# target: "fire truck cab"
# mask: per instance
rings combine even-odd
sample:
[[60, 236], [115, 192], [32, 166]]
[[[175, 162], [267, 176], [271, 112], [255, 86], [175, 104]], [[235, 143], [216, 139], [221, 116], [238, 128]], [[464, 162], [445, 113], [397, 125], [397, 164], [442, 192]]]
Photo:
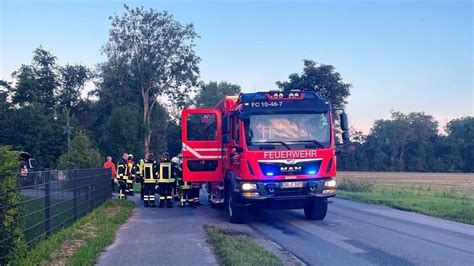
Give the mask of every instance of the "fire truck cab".
[[239, 223], [245, 220], [248, 209], [252, 207], [278, 209], [303, 209], [307, 219], [323, 220], [327, 214], [328, 198], [336, 196], [336, 182], [333, 178], [336, 174], [336, 156], [333, 112], [342, 111], [339, 118], [343, 140], [349, 140], [347, 114], [341, 109], [335, 110], [332, 106], [321, 94], [311, 91], [292, 90], [288, 92], [276, 91], [252, 93], [244, 93], [237, 96], [229, 96], [224, 99], [213, 109], [184, 109], [182, 115], [183, 175], [185, 181], [198, 182], [207, 182], [210, 205], [215, 207], [223, 204], [228, 213], [231, 222]]

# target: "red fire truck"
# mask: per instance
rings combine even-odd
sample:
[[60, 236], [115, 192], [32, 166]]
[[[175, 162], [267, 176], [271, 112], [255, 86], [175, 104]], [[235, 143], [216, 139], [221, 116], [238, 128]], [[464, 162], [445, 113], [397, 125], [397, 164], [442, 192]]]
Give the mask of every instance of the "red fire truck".
[[245, 93], [223, 99], [214, 109], [185, 109], [182, 113], [183, 176], [186, 181], [207, 183], [210, 204], [214, 207], [224, 204], [232, 223], [244, 222], [248, 208], [252, 207], [278, 209], [292, 209], [303, 208], [307, 219], [323, 220], [326, 216], [329, 198], [336, 195], [336, 182], [333, 178], [336, 174], [336, 155], [333, 113], [340, 111], [339, 119], [342, 131], [342, 140], [349, 140], [347, 114], [341, 109], [336, 110], [318, 92], [293, 90], [288, 92], [276, 91], [252, 93]]

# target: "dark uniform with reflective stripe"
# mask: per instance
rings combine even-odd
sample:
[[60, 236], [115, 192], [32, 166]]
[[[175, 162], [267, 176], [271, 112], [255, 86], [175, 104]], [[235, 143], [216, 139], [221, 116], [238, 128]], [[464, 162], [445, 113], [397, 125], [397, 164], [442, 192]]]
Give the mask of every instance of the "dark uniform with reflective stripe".
[[177, 164], [173, 163], [173, 167], [174, 171], [176, 174], [179, 192], [180, 203], [179, 207], [184, 207], [186, 203], [190, 204], [193, 202], [192, 193], [192, 182], [188, 182], [184, 181], [182, 173], [182, 170], [179, 164]]
[[127, 161], [122, 158], [118, 161], [117, 166], [117, 177], [116, 175], [119, 185], [119, 197], [120, 199], [125, 198], [127, 198], [128, 190], [126, 181], [128, 178], [127, 174], [128, 172], [128, 168]]
[[134, 196], [134, 189], [133, 184], [136, 177], [136, 164], [134, 160], [132, 159], [130, 159], [127, 164], [128, 168], [127, 167], [128, 173], [127, 172], [128, 179], [126, 180], [128, 192], [128, 195], [133, 196]]
[[141, 176], [143, 180], [143, 198], [145, 207], [156, 207], [155, 200], [155, 187], [157, 183], [158, 173], [159, 166], [155, 160], [142, 160], [140, 167]]
[[172, 198], [173, 200], [172, 191], [176, 178], [174, 175], [173, 170], [172, 164], [169, 158], [164, 158], [159, 167], [160, 169], [159, 177], [158, 182], [160, 198], [160, 202], [159, 207], [163, 207], [165, 199], [166, 200], [168, 208], [172, 208]]

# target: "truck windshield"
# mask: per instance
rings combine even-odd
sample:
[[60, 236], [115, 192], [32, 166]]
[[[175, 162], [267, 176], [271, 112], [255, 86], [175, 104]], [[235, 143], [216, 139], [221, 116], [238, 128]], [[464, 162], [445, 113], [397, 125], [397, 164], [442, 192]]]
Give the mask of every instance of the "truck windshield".
[[252, 115], [245, 123], [246, 139], [247, 145], [269, 144], [281, 142], [288, 144], [293, 144], [296, 142], [315, 142], [319, 143], [323, 146], [328, 146], [330, 142], [330, 125], [328, 113], [307, 113], [303, 114], [274, 114]]

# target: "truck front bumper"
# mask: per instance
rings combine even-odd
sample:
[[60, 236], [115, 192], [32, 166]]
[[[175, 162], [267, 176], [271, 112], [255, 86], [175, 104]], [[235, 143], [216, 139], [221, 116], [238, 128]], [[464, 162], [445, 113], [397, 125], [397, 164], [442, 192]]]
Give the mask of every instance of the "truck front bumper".
[[[334, 197], [336, 194], [336, 188], [335, 183], [332, 178], [320, 178], [316, 179], [295, 180], [267, 181], [242, 181], [235, 187], [234, 192], [239, 199], [240, 204], [245, 205], [254, 205], [268, 208], [281, 209], [302, 208], [309, 199], [317, 197], [320, 198], [325, 198]], [[284, 188], [284, 182], [302, 182], [302, 186], [294, 188]]]

